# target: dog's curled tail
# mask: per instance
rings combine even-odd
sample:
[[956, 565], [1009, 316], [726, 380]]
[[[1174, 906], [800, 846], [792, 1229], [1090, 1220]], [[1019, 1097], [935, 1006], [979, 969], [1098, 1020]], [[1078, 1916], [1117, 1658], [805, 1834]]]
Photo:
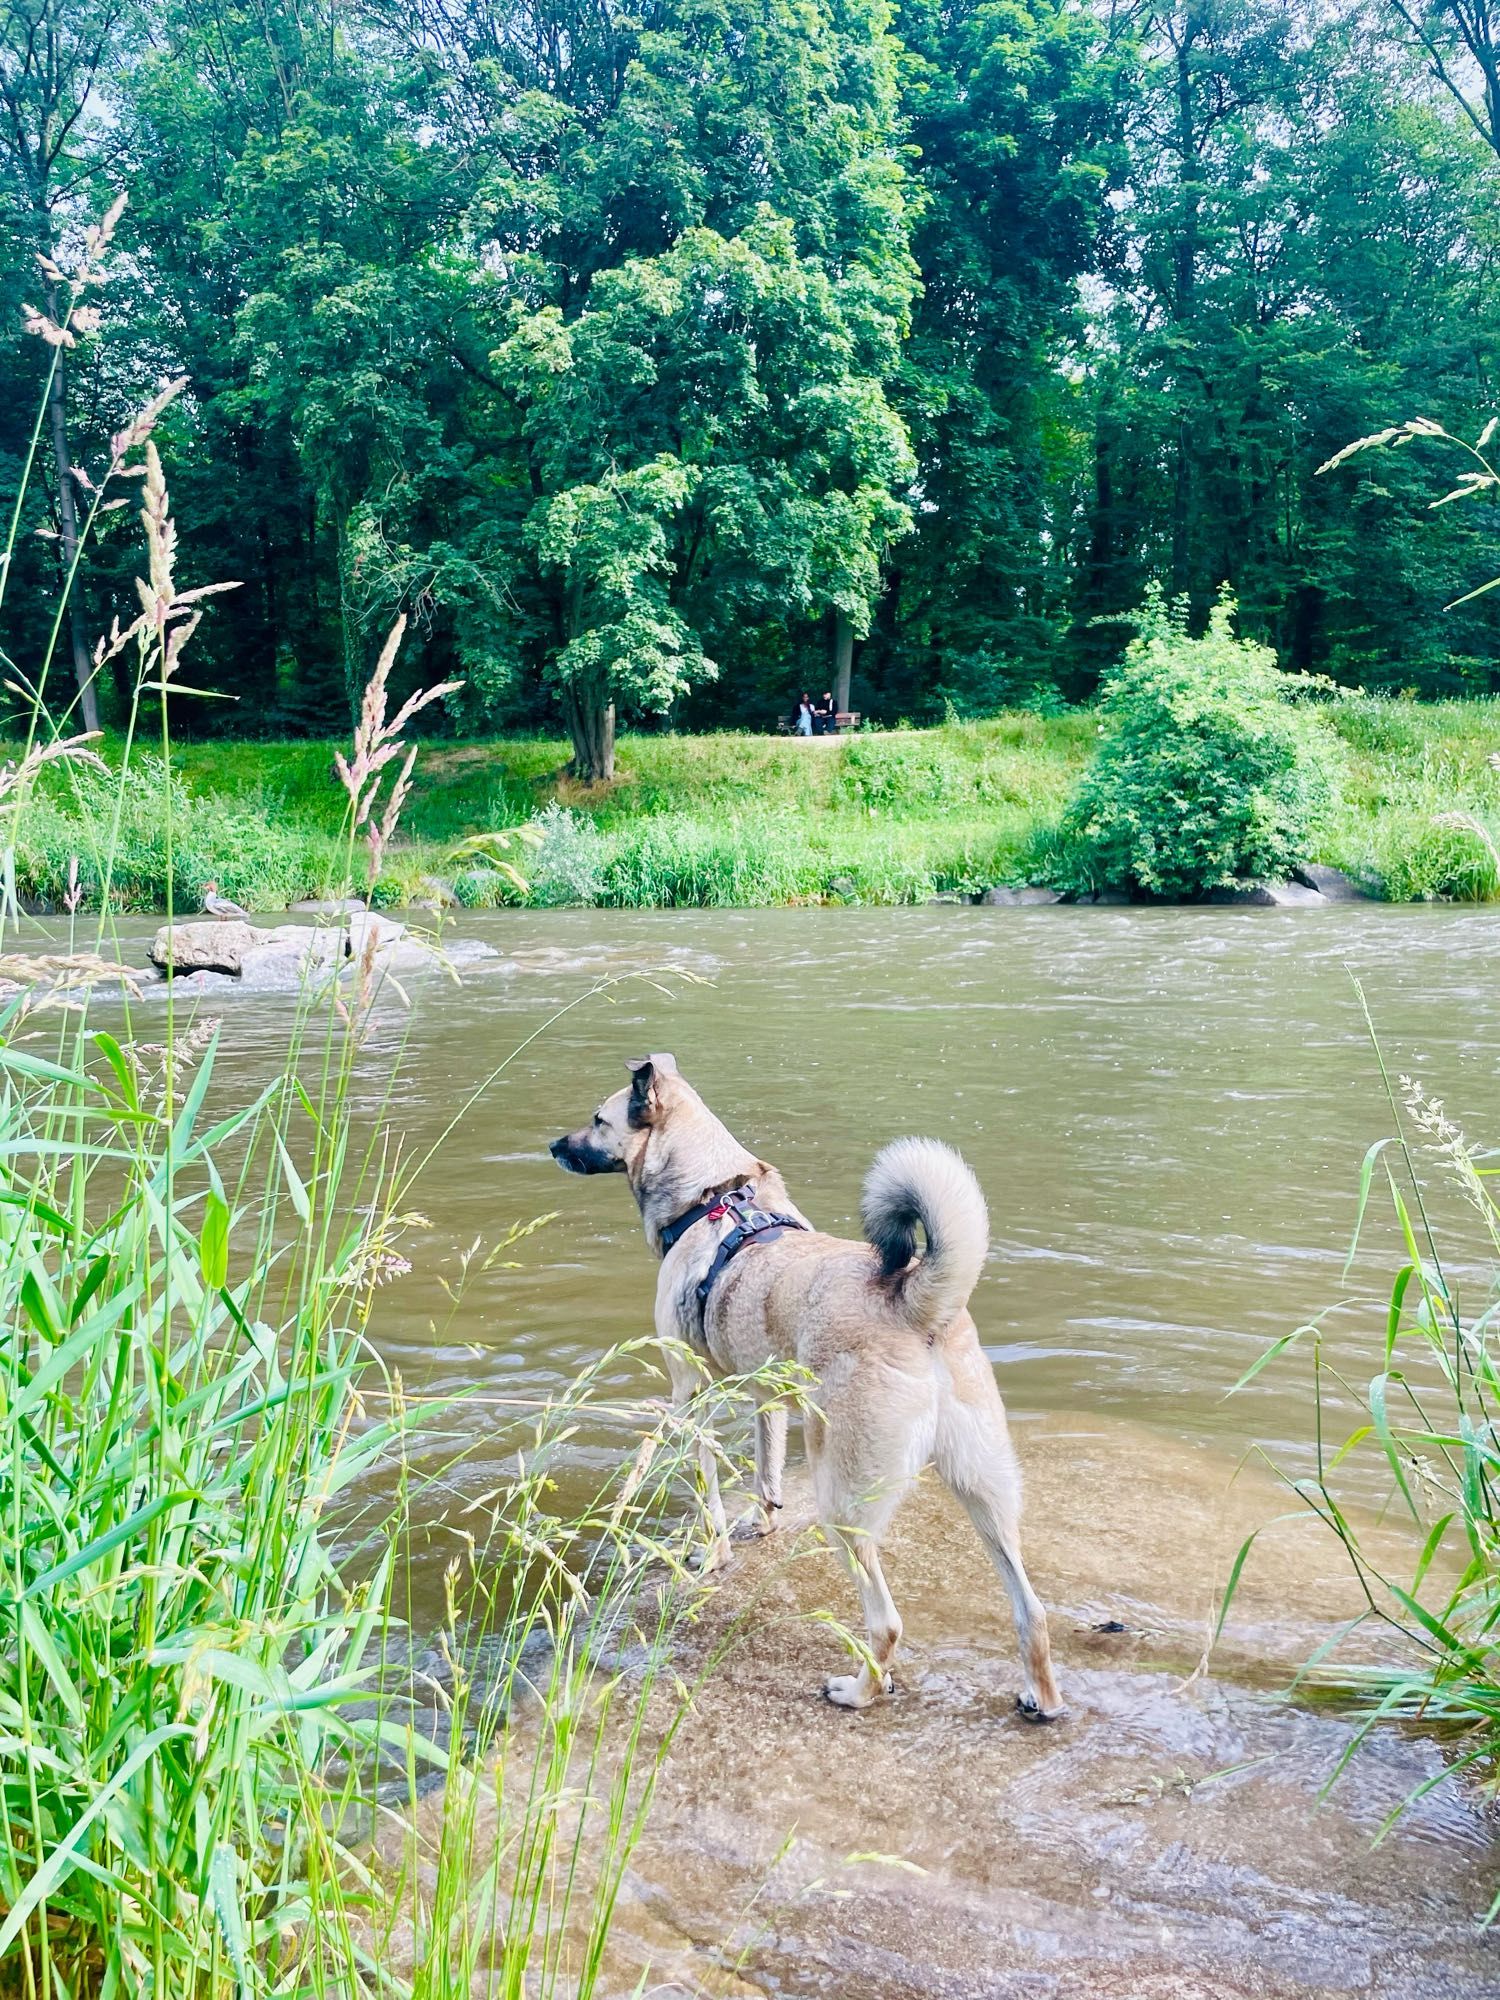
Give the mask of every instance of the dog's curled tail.
[[[894, 1141], [880, 1152], [865, 1178], [861, 1215], [866, 1238], [881, 1256], [882, 1276], [909, 1322], [930, 1340], [945, 1331], [965, 1306], [978, 1279], [988, 1249], [989, 1221], [984, 1197], [973, 1171], [953, 1148], [932, 1139], [911, 1137]], [[927, 1239], [925, 1249], [916, 1263], [918, 1223]]]

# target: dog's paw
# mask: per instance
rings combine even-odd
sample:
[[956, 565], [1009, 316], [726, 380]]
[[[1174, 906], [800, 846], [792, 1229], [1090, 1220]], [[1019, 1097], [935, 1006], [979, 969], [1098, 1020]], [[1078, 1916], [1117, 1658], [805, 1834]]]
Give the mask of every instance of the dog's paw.
[[689, 1559], [690, 1565], [700, 1576], [708, 1576], [724, 1570], [732, 1560], [730, 1544], [727, 1536], [702, 1549], [695, 1551]]
[[1016, 1708], [1023, 1720], [1035, 1724], [1051, 1723], [1065, 1718], [1068, 1712], [1066, 1706], [1061, 1704], [1054, 1708], [1044, 1709], [1032, 1695], [1023, 1694], [1016, 1697]]
[[756, 1541], [766, 1537], [774, 1531], [776, 1517], [767, 1514], [757, 1505], [740, 1516], [733, 1524], [731, 1530], [731, 1540], [738, 1542]]
[[[875, 1698], [875, 1691], [871, 1688], [868, 1675], [861, 1673], [830, 1677], [824, 1682], [823, 1692], [825, 1699], [837, 1706], [857, 1710], [870, 1706]], [[880, 1691], [887, 1695], [893, 1694], [895, 1685], [892, 1675], [887, 1672], [883, 1677]]]

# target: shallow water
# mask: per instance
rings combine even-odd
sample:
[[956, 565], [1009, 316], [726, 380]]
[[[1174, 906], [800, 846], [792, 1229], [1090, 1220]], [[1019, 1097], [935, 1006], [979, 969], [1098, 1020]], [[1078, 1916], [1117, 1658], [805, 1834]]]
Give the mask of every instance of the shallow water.
[[[1351, 974], [1362, 982], [1392, 1071], [1416, 1074], [1478, 1140], [1500, 1136], [1500, 916], [1460, 910], [1002, 910], [463, 914], [454, 927], [499, 949], [455, 986], [418, 981], [411, 1014], [382, 1012], [356, 1087], [373, 1115], [399, 1056], [398, 1121], [414, 1154], [434, 1143], [464, 1098], [511, 1058], [412, 1194], [433, 1226], [412, 1248], [416, 1271], [382, 1294], [373, 1332], [411, 1386], [541, 1397], [610, 1345], [649, 1330], [654, 1274], [623, 1182], [564, 1180], [545, 1147], [619, 1083], [623, 1057], [666, 1048], [741, 1138], [781, 1167], [799, 1202], [823, 1228], [853, 1231], [860, 1178], [880, 1142], [911, 1130], [951, 1139], [974, 1163], [992, 1205], [994, 1248], [973, 1307], [1010, 1409], [1030, 1488], [1029, 1564], [1054, 1613], [1070, 1721], [1038, 1733], [1013, 1722], [1010, 1636], [971, 1538], [925, 1495], [904, 1514], [890, 1570], [912, 1641], [900, 1699], [865, 1717], [836, 1716], [814, 1698], [830, 1637], [800, 1618], [776, 1619], [736, 1651], [677, 1750], [622, 1933], [678, 1992], [1207, 1995], [1500, 1993], [1500, 1958], [1470, 1928], [1500, 1880], [1488, 1821], [1447, 1787], [1377, 1850], [1369, 1840], [1398, 1796], [1434, 1768], [1431, 1746], [1390, 1733], [1320, 1802], [1346, 1723], [1269, 1697], [1338, 1614], [1338, 1556], [1302, 1532], [1266, 1555], [1212, 1674], [1185, 1687], [1237, 1540], [1287, 1503], [1266, 1477], [1230, 1478], [1251, 1443], [1301, 1471], [1311, 1429], [1307, 1366], [1285, 1358], [1236, 1398], [1225, 1393], [1269, 1342], [1317, 1312], [1358, 1379], [1370, 1374], [1398, 1242], [1378, 1203], [1352, 1273], [1342, 1276], [1363, 1153], [1391, 1124]], [[765, 1585], [791, 1610], [848, 1603], [831, 1568], [753, 1551], [719, 1592], [725, 1608]], [[214, 1000], [226, 1020], [226, 1071], [249, 1083], [277, 1060], [286, 1027], [284, 1002]], [[497, 1477], [483, 1400], [451, 1419], [469, 1448], [421, 1503], [450, 1518]], [[556, 1218], [512, 1253], [520, 1269], [477, 1267], [506, 1227], [555, 1208]], [[580, 1476], [614, 1461], [621, 1434], [604, 1427], [575, 1441]], [[773, 1915], [723, 1952], [739, 1911], [774, 1878]], [[622, 1399], [656, 1387], [633, 1362], [612, 1378]], [[872, 1851], [905, 1856], [923, 1875], [843, 1859]], [[575, 1006], [596, 979], [625, 979]]]
[[[738, 1135], [781, 1166], [798, 1200], [823, 1228], [854, 1230], [860, 1179], [879, 1143], [911, 1129], [951, 1139], [973, 1161], [989, 1198], [995, 1239], [973, 1309], [1016, 1416], [1051, 1409], [1106, 1411], [1232, 1451], [1257, 1438], [1295, 1457], [1308, 1435], [1304, 1373], [1283, 1364], [1227, 1404], [1223, 1394], [1269, 1341], [1314, 1312], [1376, 1291], [1395, 1268], [1396, 1237], [1376, 1202], [1365, 1256], [1342, 1281], [1364, 1149], [1391, 1126], [1351, 974], [1363, 981], [1391, 1071], [1417, 1073], [1479, 1139], [1500, 1139], [1500, 915], [1369, 906], [1325, 911], [1002, 909], [462, 914], [457, 924], [502, 954], [465, 970], [464, 984], [413, 982], [413, 1013], [383, 1012], [355, 1084], [373, 1114], [399, 1057], [397, 1117], [413, 1155], [435, 1142], [461, 1102], [508, 1056], [506, 1070], [452, 1134], [413, 1194], [435, 1227], [415, 1250], [416, 1272], [382, 1296], [378, 1340], [411, 1381], [531, 1395], [561, 1382], [608, 1344], [649, 1330], [654, 1277], [623, 1182], [564, 1179], [545, 1150], [623, 1079], [623, 1057], [668, 1048]], [[287, 1002], [212, 998], [226, 1018], [225, 1075], [256, 1081], [283, 1050]], [[464, 1251], [550, 1209], [557, 1218], [518, 1253], [522, 1269], [470, 1270], [460, 1310], [448, 1296]], [[631, 979], [555, 1018], [600, 978], [677, 969], [710, 983]], [[1327, 1322], [1336, 1336], [1363, 1337], [1370, 1320], [1352, 1308]]]

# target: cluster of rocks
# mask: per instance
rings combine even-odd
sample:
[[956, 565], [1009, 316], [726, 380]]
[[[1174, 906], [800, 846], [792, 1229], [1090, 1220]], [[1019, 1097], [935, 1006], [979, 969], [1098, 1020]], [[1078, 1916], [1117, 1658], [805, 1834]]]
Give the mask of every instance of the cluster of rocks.
[[441, 953], [393, 919], [368, 911], [357, 898], [342, 901], [304, 903], [293, 908], [322, 921], [263, 926], [236, 919], [194, 919], [160, 927], [148, 953], [156, 974], [197, 991], [216, 990], [269, 993], [301, 991], [307, 985], [325, 982], [358, 965], [366, 969], [372, 981], [496, 955], [492, 946], [445, 941]]
[[[1311, 863], [1296, 869], [1288, 881], [1249, 881], [1215, 889], [1204, 899], [1208, 904], [1272, 907], [1308, 907], [1373, 900], [1373, 891], [1334, 867]], [[971, 897], [948, 893], [930, 900], [935, 903], [971, 903], [1004, 907], [1029, 907], [1071, 903], [1101, 906], [1126, 906], [1133, 900], [1126, 892], [1112, 889], [1089, 895], [1067, 896], [1042, 885], [997, 886]]]

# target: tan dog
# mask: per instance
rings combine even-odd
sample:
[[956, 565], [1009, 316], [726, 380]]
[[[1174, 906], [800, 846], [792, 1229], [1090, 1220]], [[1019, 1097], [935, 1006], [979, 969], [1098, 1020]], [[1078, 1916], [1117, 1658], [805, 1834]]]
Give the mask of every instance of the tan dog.
[[[988, 1217], [978, 1182], [957, 1153], [936, 1141], [910, 1138], [886, 1146], [869, 1171], [863, 1194], [864, 1243], [815, 1231], [791, 1202], [778, 1172], [743, 1148], [680, 1074], [672, 1056], [659, 1054], [627, 1063], [632, 1082], [605, 1101], [589, 1125], [552, 1143], [553, 1158], [572, 1173], [625, 1173], [641, 1211], [648, 1243], [662, 1258], [655, 1313], [677, 1401], [687, 1401], [703, 1383], [684, 1346], [716, 1377], [747, 1375], [774, 1359], [796, 1361], [815, 1376], [817, 1413], [806, 1420], [806, 1441], [819, 1517], [860, 1593], [874, 1667], [829, 1679], [824, 1690], [834, 1703], [860, 1709], [891, 1687], [888, 1669], [903, 1630], [879, 1561], [879, 1542], [901, 1497], [929, 1462], [967, 1509], [1009, 1594], [1025, 1677], [1019, 1708], [1033, 1719], [1051, 1719], [1063, 1712], [1051, 1664], [1045, 1612], [1026, 1577], [1019, 1546], [1020, 1479], [1000, 1396], [967, 1306], [988, 1249]], [[756, 1421], [757, 1484], [768, 1530], [780, 1505], [787, 1413], [774, 1407]], [[708, 1566], [724, 1562], [730, 1548], [712, 1449], [705, 1443], [700, 1455], [714, 1535]], [[736, 1228], [779, 1220], [790, 1228], [760, 1228], [727, 1263], [718, 1254]]]

